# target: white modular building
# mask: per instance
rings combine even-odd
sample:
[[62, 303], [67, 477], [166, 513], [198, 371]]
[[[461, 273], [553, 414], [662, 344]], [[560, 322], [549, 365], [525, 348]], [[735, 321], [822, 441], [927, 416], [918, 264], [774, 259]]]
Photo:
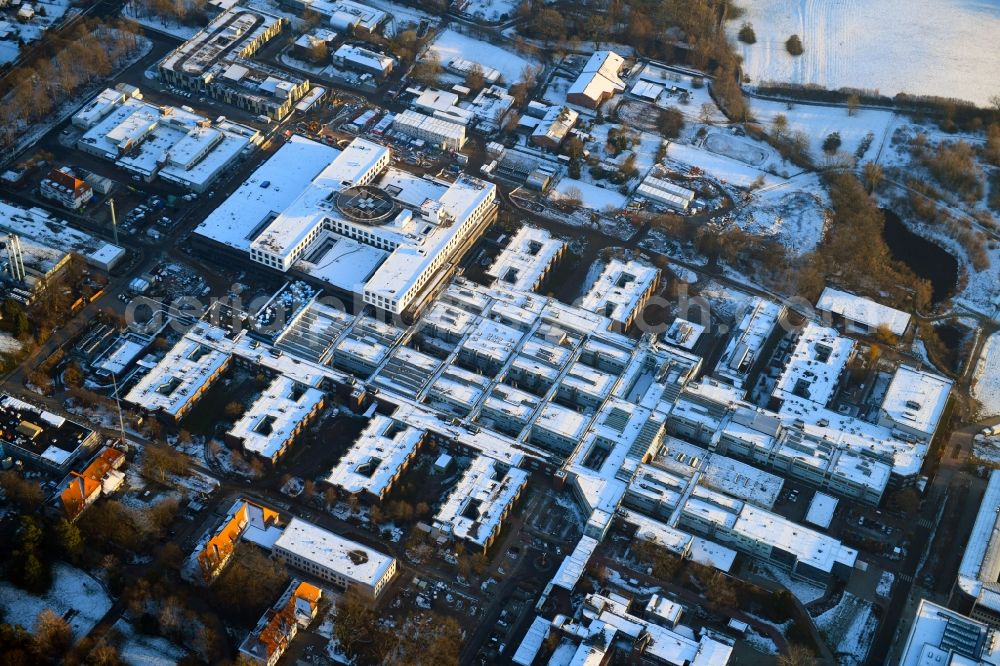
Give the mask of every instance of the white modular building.
[[434, 116], [411, 110], [407, 110], [395, 116], [392, 128], [407, 135], [443, 149], [456, 151], [461, 149], [466, 141], [466, 129], [464, 125]]

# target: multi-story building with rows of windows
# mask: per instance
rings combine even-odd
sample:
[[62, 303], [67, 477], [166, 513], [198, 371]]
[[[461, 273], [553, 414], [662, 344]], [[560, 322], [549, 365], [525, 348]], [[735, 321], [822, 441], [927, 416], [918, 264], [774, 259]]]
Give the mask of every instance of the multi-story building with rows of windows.
[[310, 278], [380, 310], [396, 314], [414, 312], [447, 279], [458, 259], [496, 217], [496, 186], [464, 174], [453, 181], [411, 174], [391, 167], [391, 149], [358, 137], [342, 151], [295, 135], [197, 228], [196, 234], [205, 247], [236, 249], [257, 263], [284, 273], [288, 272]]

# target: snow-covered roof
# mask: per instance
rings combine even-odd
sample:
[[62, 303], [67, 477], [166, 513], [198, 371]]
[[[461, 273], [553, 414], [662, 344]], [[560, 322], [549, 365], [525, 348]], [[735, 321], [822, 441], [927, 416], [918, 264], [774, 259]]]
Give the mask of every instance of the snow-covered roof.
[[794, 396], [825, 406], [832, 398], [845, 368], [854, 351], [855, 344], [853, 340], [841, 336], [833, 329], [809, 322], [802, 330], [791, 353], [790, 358], [777, 381], [773, 392], [774, 396], [783, 399]]
[[164, 69], [178, 71], [190, 76], [201, 77], [215, 66], [239, 57], [247, 50], [253, 50], [253, 45], [259, 43], [263, 35], [273, 32], [274, 28], [286, 19], [260, 10], [237, 6], [223, 12], [210, 21], [208, 25], [169, 54], [162, 60], [159, 66]]
[[564, 557], [552, 580], [552, 584], [568, 591], [572, 591], [582, 576], [590, 559], [597, 547], [598, 541], [592, 537], [584, 535], [579, 540], [573, 550]]
[[678, 317], [673, 321], [668, 329], [664, 334], [664, 340], [669, 343], [688, 350], [693, 349], [700, 339], [705, 330], [705, 326]]
[[415, 453], [425, 434], [423, 430], [413, 428], [384, 415], [375, 415], [350, 448], [326, 477], [326, 482], [351, 494], [366, 492], [381, 498]]
[[545, 640], [548, 635], [551, 624], [548, 619], [537, 614], [518, 647], [512, 659], [513, 663], [523, 666], [531, 666], [536, 656], [540, 650]]
[[296, 517], [293, 517], [275, 543], [275, 549], [279, 554], [284, 553], [294, 554], [325, 569], [333, 571], [350, 581], [370, 587], [375, 587], [388, 573], [394, 562], [394, 558]]
[[579, 307], [611, 318], [620, 322], [629, 321], [650, 289], [653, 288], [659, 277], [659, 269], [636, 260], [623, 261], [615, 257], [605, 265], [600, 275], [588, 291], [582, 298]]
[[387, 72], [391, 70], [395, 62], [392, 57], [367, 49], [355, 45], [343, 44], [334, 52], [333, 57], [336, 59], [359, 66], [366, 69], [382, 71]]
[[234, 425], [228, 434], [242, 441], [244, 449], [270, 460], [283, 449], [304, 422], [324, 401], [323, 391], [310, 387], [304, 386], [285, 376], [277, 376]]
[[536, 290], [549, 269], [562, 253], [566, 246], [563, 241], [555, 238], [546, 230], [525, 225], [518, 230], [487, 271], [487, 275], [508, 284], [513, 288], [528, 291]]
[[1000, 662], [1000, 641], [996, 640], [995, 630], [985, 624], [922, 598], [917, 609], [899, 661], [899, 666], [935, 666], [939, 664], [953, 666], [997, 666]]
[[953, 382], [939, 375], [905, 365], [901, 365], [896, 369], [882, 403], [880, 422], [886, 425], [895, 425], [921, 433], [929, 438], [937, 429], [948, 401]]
[[815, 492], [811, 500], [804, 521], [822, 528], [828, 528], [832, 521], [838, 502], [837, 498], [821, 492]]
[[80, 255], [90, 264], [105, 270], [112, 268], [125, 256], [125, 249], [68, 226], [66, 222], [50, 216], [48, 212], [40, 208], [24, 209], [0, 200], [0, 232], [17, 234], [40, 245], [64, 251], [73, 251]]
[[910, 315], [898, 310], [878, 303], [870, 299], [826, 286], [815, 306], [818, 310], [837, 314], [850, 321], [860, 323], [873, 330], [885, 325], [893, 334], [899, 336], [904, 334], [909, 324]]
[[731, 336], [716, 366], [714, 374], [738, 387], [742, 388], [747, 375], [759, 358], [765, 343], [769, 338], [785, 309], [775, 302], [755, 296], [748, 305]]
[[584, 67], [582, 72], [567, 91], [567, 96], [577, 94], [582, 95], [596, 102], [604, 95], [624, 91], [625, 85], [619, 75], [624, 63], [624, 58], [612, 51], [595, 51]]
[[157, 175], [188, 188], [201, 191], [244, 151], [258, 140], [259, 132], [253, 128], [226, 120], [215, 122], [184, 109], [156, 105], [131, 96], [121, 96], [94, 121], [78, 141], [78, 146], [84, 151], [113, 161], [122, 168], [145, 177]]
[[794, 555], [799, 563], [804, 563], [819, 571], [830, 572], [837, 563], [852, 569], [856, 561], [858, 553], [838, 540], [797, 524], [783, 517], [746, 503], [742, 509], [733, 528], [734, 534], [762, 543], [766, 543]]
[[288, 207], [303, 191], [340, 153], [338, 149], [297, 135], [293, 136], [247, 178], [236, 191], [210, 213], [195, 229], [195, 233], [238, 250], [249, 251], [252, 242], [262, 232], [262, 225]]
[[183, 337], [153, 369], [141, 378], [125, 396], [125, 400], [149, 411], [159, 411], [176, 417], [204, 390], [215, 380], [220, 372], [229, 363], [230, 355], [205, 346], [195, 340]]
[[958, 585], [963, 592], [972, 598], [979, 598], [984, 588], [1000, 591], [1000, 512], [1000, 470], [993, 470], [990, 474], [989, 482], [981, 502], [973, 528], [965, 547], [958, 573]]
[[527, 482], [528, 473], [518, 468], [508, 468], [505, 472], [498, 467], [498, 462], [485, 456], [479, 456], [472, 462], [434, 517], [434, 528], [458, 538], [485, 546], [498, 530], [502, 519], [506, 516], [513, 502]]

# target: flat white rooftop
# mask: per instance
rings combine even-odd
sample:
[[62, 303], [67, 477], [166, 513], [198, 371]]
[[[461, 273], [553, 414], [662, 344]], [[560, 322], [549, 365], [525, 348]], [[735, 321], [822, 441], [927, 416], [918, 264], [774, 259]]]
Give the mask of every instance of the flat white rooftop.
[[208, 347], [195, 340], [185, 337], [167, 353], [157, 365], [139, 380], [124, 399], [149, 411], [159, 411], [176, 417], [195, 396], [204, 389], [208, 383], [230, 359], [230, 355]]
[[810, 322], [805, 325], [792, 351], [791, 356], [776, 384], [772, 395], [783, 399], [792, 396], [802, 398], [822, 406], [828, 404], [834, 394], [841, 376], [854, 351], [855, 344], [853, 340], [841, 336], [833, 329]]
[[819, 310], [836, 314], [851, 322], [861, 324], [873, 331], [884, 326], [895, 335], [900, 336], [904, 334], [910, 322], [910, 315], [906, 313], [878, 303], [873, 300], [826, 286], [815, 306]]
[[380, 498], [401, 471], [406, 462], [413, 456], [426, 432], [382, 415], [375, 415], [352, 446], [327, 476], [326, 481], [332, 485], [352, 494], [367, 492]]
[[486, 274], [516, 289], [532, 291], [538, 287], [551, 266], [558, 258], [566, 247], [564, 242], [555, 238], [546, 230], [525, 225], [519, 229], [488, 270]]
[[825, 529], [829, 527], [832, 521], [838, 502], [837, 498], [827, 494], [819, 492], [815, 492], [811, 501], [805, 517], [805, 522]]
[[448, 534], [484, 546], [499, 528], [502, 519], [527, 482], [528, 472], [515, 467], [509, 468], [504, 473], [498, 467], [498, 462], [485, 456], [475, 458], [434, 518], [434, 527]]
[[324, 399], [324, 393], [317, 389], [302, 385], [285, 376], [277, 376], [234, 425], [229, 434], [242, 440], [246, 450], [268, 459], [273, 458], [291, 438], [302, 422], [320, 406]]
[[838, 540], [797, 524], [774, 513], [746, 504], [741, 511], [733, 529], [735, 533], [762, 543], [770, 544], [796, 556], [798, 561], [824, 572], [830, 572], [837, 563], [850, 568], [854, 566], [858, 553]]
[[899, 662], [900, 666], [997, 666], [1000, 662], [1000, 640], [997, 640], [996, 631], [983, 623], [933, 603], [923, 598], [918, 607]]
[[0, 200], [0, 231], [15, 233], [40, 245], [64, 251], [73, 251], [81, 255], [90, 264], [106, 270], [113, 266], [125, 256], [125, 249], [68, 226], [66, 222], [52, 217], [44, 210], [40, 208], [24, 209]]
[[382, 580], [392, 565], [394, 558], [300, 519], [294, 516], [275, 543], [275, 549], [294, 554], [325, 569], [335, 572], [353, 582], [372, 587]]
[[654, 286], [659, 277], [659, 269], [635, 260], [625, 261], [613, 259], [606, 264], [596, 281], [582, 298], [579, 307], [603, 315], [622, 323], [629, 321], [641, 303], [648, 290]]
[[916, 369], [910, 366], [902, 365], [896, 369], [882, 403], [882, 422], [886, 425], [893, 424], [914, 430], [929, 437], [936, 431], [945, 410], [953, 383], [952, 381], [936, 374]]
[[742, 315], [716, 366], [715, 375], [722, 378], [738, 387], [742, 388], [747, 375], [758, 359], [765, 343], [774, 330], [784, 309], [775, 302], [758, 297], [754, 297]]
[[238, 250], [249, 251], [252, 241], [263, 231], [263, 225], [290, 205], [315, 178], [340, 154], [339, 150], [294, 134], [290, 140], [283, 145], [246, 180], [195, 229], [195, 233]]

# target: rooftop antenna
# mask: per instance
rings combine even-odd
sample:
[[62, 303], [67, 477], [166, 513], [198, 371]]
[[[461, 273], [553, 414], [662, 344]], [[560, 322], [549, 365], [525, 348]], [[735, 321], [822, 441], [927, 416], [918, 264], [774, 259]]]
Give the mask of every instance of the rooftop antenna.
[[15, 234], [9, 234], [7, 240], [8, 260], [11, 276], [16, 280], [22, 282], [25, 280], [25, 272], [21, 247], [19, 237]]

